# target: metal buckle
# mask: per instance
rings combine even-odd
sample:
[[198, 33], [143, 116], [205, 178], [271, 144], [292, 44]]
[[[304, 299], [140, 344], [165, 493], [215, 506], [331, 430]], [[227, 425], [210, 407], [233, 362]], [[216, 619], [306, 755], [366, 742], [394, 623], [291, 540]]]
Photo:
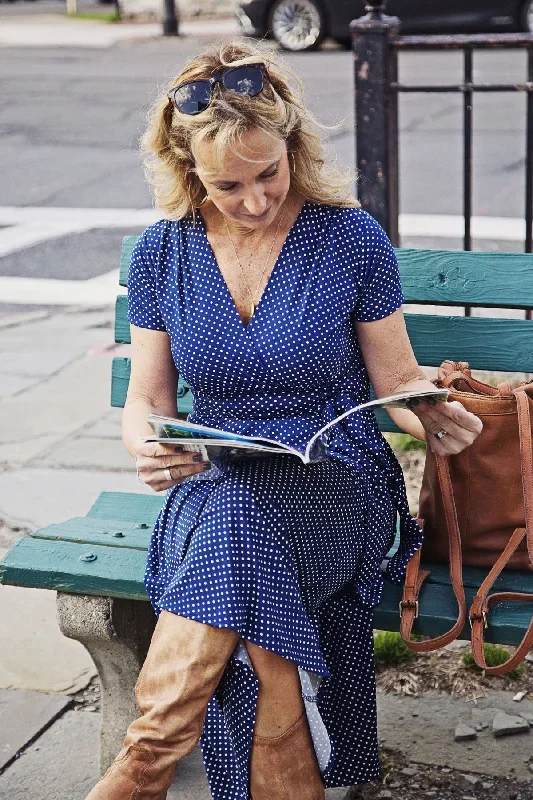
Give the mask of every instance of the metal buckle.
[[484, 629], [488, 629], [488, 623], [487, 612], [483, 611], [481, 611], [481, 616], [475, 616], [475, 617], [471, 615], [469, 617], [470, 626], [472, 629], [472, 622], [481, 619], [483, 620], [483, 625]]
[[[401, 618], [404, 609], [412, 609], [413, 607], [412, 603], [403, 600], [399, 602], [399, 613]], [[417, 619], [419, 615], [419, 602], [420, 601], [416, 600], [414, 605], [415, 611], [414, 619]]]

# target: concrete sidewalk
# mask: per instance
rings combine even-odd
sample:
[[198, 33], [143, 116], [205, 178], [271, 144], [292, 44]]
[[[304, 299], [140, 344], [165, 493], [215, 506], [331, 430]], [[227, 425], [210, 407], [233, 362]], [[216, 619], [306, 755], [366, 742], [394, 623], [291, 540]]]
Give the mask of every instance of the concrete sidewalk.
[[[0, 47], [74, 47], [107, 48], [119, 43], [158, 38], [162, 36], [162, 27], [160, 23], [139, 24], [131, 23], [110, 23], [96, 20], [72, 19], [60, 14], [36, 14], [29, 16], [2, 16], [0, 28]], [[240, 32], [237, 20], [232, 18], [208, 21], [204, 20], [184, 21], [180, 23], [180, 36], [194, 38], [207, 38], [236, 35]]]

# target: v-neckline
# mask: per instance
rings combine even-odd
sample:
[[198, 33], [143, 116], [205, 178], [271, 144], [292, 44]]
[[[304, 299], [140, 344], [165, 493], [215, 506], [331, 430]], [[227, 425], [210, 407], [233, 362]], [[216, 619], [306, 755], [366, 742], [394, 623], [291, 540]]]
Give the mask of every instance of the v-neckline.
[[221, 270], [210, 242], [208, 238], [205, 223], [201, 213], [198, 214], [200, 221], [201, 228], [212, 263], [221, 282], [226, 296], [233, 310], [238, 323], [246, 334], [258, 314], [268, 296], [272, 293], [272, 284], [276, 274], [284, 260], [288, 242], [292, 235], [303, 214], [304, 209], [308, 201], [304, 201], [286, 236], [260, 297], [254, 313], [245, 326], [240, 316], [232, 294]]

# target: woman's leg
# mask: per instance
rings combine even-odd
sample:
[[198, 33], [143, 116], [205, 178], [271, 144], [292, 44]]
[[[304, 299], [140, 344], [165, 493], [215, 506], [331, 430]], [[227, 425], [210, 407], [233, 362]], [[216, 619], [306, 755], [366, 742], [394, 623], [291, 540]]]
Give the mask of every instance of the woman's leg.
[[259, 689], [254, 734], [263, 737], [275, 737], [279, 736], [289, 729], [301, 716], [304, 711], [304, 706], [301, 694], [301, 687], [297, 665], [293, 662], [265, 649], [251, 643], [247, 642], [247, 650], [255, 673], [259, 683]]
[[239, 639], [238, 634], [232, 630], [212, 627], [162, 610], [156, 625], [148, 653], [136, 684], [135, 695], [141, 716], [129, 726], [122, 748], [112, 765], [85, 800], [164, 800], [167, 796], [167, 791], [173, 780], [177, 761], [192, 751], [199, 739], [203, 728], [207, 706], [216, 689], [228, 661]]
[[259, 688], [250, 766], [250, 800], [281, 800], [289, 797], [293, 800], [324, 800], [325, 792], [309, 729], [301, 692], [301, 685], [296, 664], [274, 653], [247, 642], [248, 653], [259, 684]]

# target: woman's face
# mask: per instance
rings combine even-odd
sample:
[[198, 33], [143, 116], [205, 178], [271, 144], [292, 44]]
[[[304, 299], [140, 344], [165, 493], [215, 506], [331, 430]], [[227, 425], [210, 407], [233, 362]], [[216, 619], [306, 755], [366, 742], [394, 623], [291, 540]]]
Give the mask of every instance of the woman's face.
[[243, 136], [237, 154], [230, 150], [225, 153], [221, 164], [217, 165], [214, 156], [212, 142], [203, 142], [199, 149], [197, 167], [197, 173], [210, 199], [222, 214], [238, 225], [253, 230], [265, 229], [272, 223], [286, 198], [290, 187], [290, 172], [286, 142], [282, 139], [275, 139], [258, 129], [252, 129]]

